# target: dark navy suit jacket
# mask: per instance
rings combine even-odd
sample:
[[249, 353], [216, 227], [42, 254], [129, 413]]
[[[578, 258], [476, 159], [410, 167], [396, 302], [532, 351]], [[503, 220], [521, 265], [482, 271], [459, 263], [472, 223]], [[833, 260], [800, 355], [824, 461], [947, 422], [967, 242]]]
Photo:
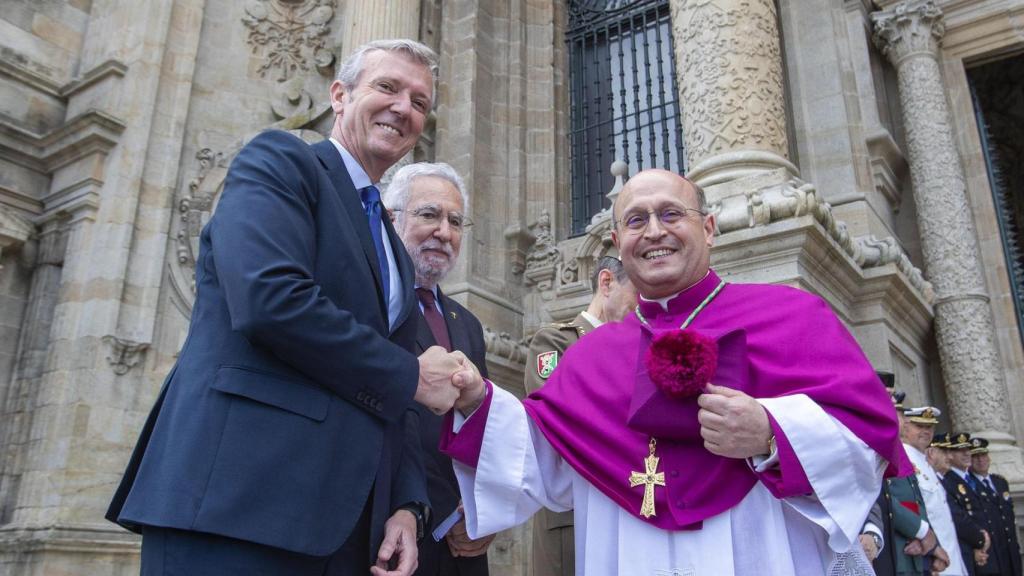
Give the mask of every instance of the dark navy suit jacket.
[[[438, 450], [443, 419], [417, 403], [420, 429], [419, 433], [422, 443], [429, 495], [432, 507], [431, 531], [455, 510], [460, 500], [460, 494], [451, 459]], [[453, 349], [463, 352], [486, 379], [487, 373], [485, 357], [486, 351], [481, 323], [471, 312], [447, 296], [438, 288], [439, 299]], [[419, 566], [415, 574], [419, 576], [488, 576], [487, 555], [453, 558], [445, 541], [435, 542], [429, 532], [419, 546]], [[437, 344], [425, 320], [421, 316], [416, 339], [417, 351], [421, 352]]]
[[402, 311], [391, 331], [381, 290], [379, 266], [363, 207], [338, 151], [328, 140], [311, 146], [284, 131], [263, 132], [244, 147], [232, 164], [218, 208], [202, 234], [196, 273], [197, 291], [188, 338], [149, 417], [106, 517], [133, 529], [148, 525], [213, 533], [322, 557], [336, 551], [348, 537], [373, 492], [370, 546], [374, 555], [383, 536], [383, 524], [397, 506], [410, 502], [428, 503], [413, 397], [418, 379], [418, 361], [413, 353], [418, 313], [412, 289], [414, 274], [411, 262], [389, 221], [387, 228], [402, 280]]

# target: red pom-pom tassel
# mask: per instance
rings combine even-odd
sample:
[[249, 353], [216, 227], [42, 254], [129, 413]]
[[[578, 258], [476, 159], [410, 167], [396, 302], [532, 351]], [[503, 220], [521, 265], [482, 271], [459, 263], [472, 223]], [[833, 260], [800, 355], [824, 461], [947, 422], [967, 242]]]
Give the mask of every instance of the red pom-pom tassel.
[[645, 356], [645, 363], [652, 382], [667, 396], [678, 399], [692, 397], [701, 393], [715, 372], [718, 359], [718, 343], [713, 339], [695, 332], [682, 330], [660, 333], [654, 338]]

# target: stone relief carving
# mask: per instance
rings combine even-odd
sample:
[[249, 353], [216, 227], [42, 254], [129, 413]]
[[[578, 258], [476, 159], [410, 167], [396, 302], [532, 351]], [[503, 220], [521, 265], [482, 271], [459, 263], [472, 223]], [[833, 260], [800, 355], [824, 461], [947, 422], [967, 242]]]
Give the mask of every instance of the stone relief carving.
[[[169, 268], [171, 284], [176, 294], [176, 303], [185, 317], [190, 314], [195, 291], [195, 270], [199, 249], [200, 233], [215, 211], [231, 161], [246, 142], [260, 132], [255, 130], [227, 151], [216, 151], [210, 148], [202, 148], [196, 153], [197, 167], [195, 176], [189, 180], [177, 203], [179, 216], [172, 225], [172, 236], [175, 242], [174, 259]], [[290, 131], [307, 142], [313, 143], [323, 139], [322, 135], [312, 130], [296, 129]], [[278, 123], [270, 127], [284, 128]]]
[[780, 45], [774, 3], [768, 0], [695, 0], [673, 2], [673, 26], [683, 108], [684, 132], [688, 157], [691, 166], [716, 154], [739, 149], [769, 150], [783, 156], [787, 154], [786, 119]]
[[175, 236], [177, 262], [187, 281], [187, 293], [190, 297], [195, 291], [195, 269], [199, 248], [199, 237], [203, 227], [212, 215], [219, 192], [227, 173], [228, 161], [224, 153], [212, 151], [209, 147], [197, 151], [196, 158], [199, 164], [197, 175], [188, 182], [188, 191], [178, 203], [181, 225]]
[[844, 223], [836, 219], [829, 204], [819, 199], [814, 185], [791, 178], [787, 183], [768, 187], [725, 198], [709, 207], [709, 211], [716, 215], [719, 235], [746, 228], [766, 225], [782, 220], [808, 215], [813, 216], [845, 253], [864, 269], [893, 263], [929, 303], [934, 299], [934, 293], [931, 285], [911, 262], [896, 240], [890, 237], [880, 240], [872, 236], [853, 238]]
[[527, 285], [537, 285], [541, 291], [549, 289], [554, 278], [557, 265], [561, 262], [561, 254], [556, 245], [551, 229], [551, 219], [549, 211], [543, 210], [537, 221], [529, 225], [529, 230], [535, 239], [533, 245], [527, 253], [526, 258], [526, 267], [524, 273]]
[[278, 83], [275, 89], [275, 99], [271, 104], [272, 112], [277, 119], [286, 119], [307, 114], [313, 109], [314, 103], [312, 95], [303, 87], [303, 83], [301, 77], [295, 77], [290, 80]]
[[297, 72], [310, 70], [311, 65], [322, 73], [330, 73], [335, 59], [333, 52], [326, 48], [325, 41], [330, 32], [328, 24], [334, 17], [336, 1], [332, 0], [250, 0], [246, 5], [242, 21], [249, 30], [248, 42], [255, 52], [262, 52], [265, 60], [258, 70], [261, 78], [276, 70], [278, 80], [283, 81], [295, 76]]
[[906, 57], [917, 53], [936, 54], [939, 42], [944, 34], [945, 28], [942, 11], [930, 0], [919, 2], [905, 2], [897, 5], [891, 10], [873, 13], [872, 17], [875, 27], [873, 41], [882, 53], [897, 67]]
[[116, 375], [124, 375], [140, 362], [144, 353], [149, 347], [149, 343], [143, 343], [122, 339], [111, 335], [103, 337], [103, 342], [107, 344], [111, 350], [110, 354], [106, 358]]
[[578, 281], [579, 277], [579, 263], [577, 259], [572, 259], [561, 266], [559, 277], [560, 285], [565, 285], [572, 284]]
[[528, 353], [528, 347], [525, 339], [515, 340], [506, 332], [497, 333], [489, 327], [485, 326], [483, 328], [485, 345], [487, 354], [495, 355], [520, 365], [525, 363]]

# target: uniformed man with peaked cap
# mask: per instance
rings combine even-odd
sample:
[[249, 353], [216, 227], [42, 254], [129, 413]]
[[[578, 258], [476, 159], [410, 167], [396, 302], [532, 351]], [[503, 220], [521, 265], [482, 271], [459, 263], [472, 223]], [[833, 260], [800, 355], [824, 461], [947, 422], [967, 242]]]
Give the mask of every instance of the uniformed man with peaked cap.
[[1022, 576], [1021, 555], [1015, 521], [1014, 510], [1007, 480], [1000, 475], [989, 472], [990, 463], [988, 439], [973, 436], [971, 440], [971, 463], [970, 474], [975, 479], [989, 519], [990, 535], [992, 539], [992, 548], [989, 553], [990, 561], [999, 566], [999, 574], [1014, 576]]
[[[942, 412], [938, 408], [930, 406], [922, 406], [904, 410], [905, 422], [901, 430], [901, 436], [904, 440], [904, 446], [909, 457], [914, 465], [915, 475], [927, 508], [928, 521], [935, 532], [939, 543], [948, 556], [948, 567], [941, 572], [950, 576], [967, 576], [968, 570], [959, 545], [952, 516], [942, 478], [929, 462], [925, 454], [934, 438], [934, 429]], [[931, 571], [938, 572], [934, 565]]]
[[953, 517], [963, 557], [971, 574], [990, 574], [989, 555], [991, 542], [983, 509], [977, 491], [967, 482], [970, 477], [968, 471], [970, 460], [971, 439], [969, 433], [949, 433], [949, 445], [947, 449], [950, 459], [950, 469], [943, 478], [949, 504]]
[[[570, 322], [549, 324], [541, 327], [534, 335], [529, 346], [524, 385], [528, 394], [541, 388], [557, 366], [565, 350], [585, 335], [605, 322], [617, 322], [636, 305], [636, 291], [626, 274], [621, 262], [616, 257], [607, 256], [600, 258], [591, 279], [591, 285], [594, 295], [589, 305]], [[571, 576], [575, 574], [575, 553], [572, 511], [560, 512], [544, 510], [534, 516], [533, 534], [533, 576]]]

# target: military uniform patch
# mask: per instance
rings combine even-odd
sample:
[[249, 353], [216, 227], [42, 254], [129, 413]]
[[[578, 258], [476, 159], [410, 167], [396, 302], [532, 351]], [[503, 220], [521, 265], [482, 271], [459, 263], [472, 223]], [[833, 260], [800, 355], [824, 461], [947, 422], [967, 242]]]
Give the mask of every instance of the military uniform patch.
[[967, 494], [966, 488], [963, 484], [959, 484], [957, 487], [960, 494], [965, 495]]
[[547, 352], [542, 353], [537, 356], [536, 370], [538, 375], [542, 378], [546, 379], [554, 372], [559, 360], [557, 351], [552, 350]]

